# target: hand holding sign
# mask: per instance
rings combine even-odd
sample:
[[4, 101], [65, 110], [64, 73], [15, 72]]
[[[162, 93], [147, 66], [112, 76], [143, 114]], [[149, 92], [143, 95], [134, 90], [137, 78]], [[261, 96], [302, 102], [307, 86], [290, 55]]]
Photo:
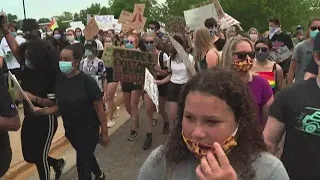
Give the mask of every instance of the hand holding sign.
[[176, 41], [172, 36], [168, 35], [172, 44], [176, 50], [178, 54], [183, 61], [183, 62], [191, 75], [193, 76], [197, 74], [197, 73], [192, 63], [191, 62], [190, 58], [189, 60], [189, 55], [186, 53], [184, 49], [181, 45], [181, 44]]
[[144, 89], [147, 93], [153, 102], [156, 106], [157, 112], [159, 112], [159, 94], [158, 87], [156, 83], [156, 81], [152, 74], [151, 74], [147, 68], [145, 70], [145, 76]]
[[98, 34], [99, 30], [99, 28], [94, 17], [91, 17], [89, 22], [85, 28], [83, 32], [84, 32], [85, 39], [88, 40], [92, 40], [94, 36], [96, 36]]

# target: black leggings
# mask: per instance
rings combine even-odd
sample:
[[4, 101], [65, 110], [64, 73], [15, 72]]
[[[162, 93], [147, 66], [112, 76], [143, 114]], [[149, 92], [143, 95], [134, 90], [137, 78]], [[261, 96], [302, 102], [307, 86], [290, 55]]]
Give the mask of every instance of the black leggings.
[[65, 128], [66, 132], [66, 136], [76, 151], [77, 155], [76, 156], [76, 160], [78, 175], [79, 180], [91, 180], [92, 176], [91, 171], [95, 176], [99, 176], [98, 177], [102, 175], [102, 171], [101, 171], [96, 159], [94, 155], [94, 152], [98, 142], [99, 136], [99, 127], [91, 127], [79, 128], [75, 127], [77, 128]]
[[21, 133], [22, 150], [25, 161], [36, 164], [40, 180], [50, 180], [50, 166], [56, 167], [57, 163], [57, 160], [48, 156], [48, 155], [52, 140], [57, 129], [57, 119], [54, 115], [45, 116], [41, 116], [35, 117], [37, 116], [26, 116], [23, 122]]

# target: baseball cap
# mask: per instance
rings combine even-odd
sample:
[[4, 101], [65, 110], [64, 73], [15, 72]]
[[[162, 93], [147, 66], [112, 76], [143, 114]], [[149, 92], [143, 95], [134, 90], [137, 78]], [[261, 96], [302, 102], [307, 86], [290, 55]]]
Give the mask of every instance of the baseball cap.
[[92, 50], [96, 50], [97, 48], [97, 44], [95, 40], [88, 40], [87, 42], [86, 40], [85, 46], [84, 44], [85, 49]]
[[316, 52], [320, 52], [320, 33], [318, 33], [315, 38], [314, 43], [314, 47], [313, 51]]

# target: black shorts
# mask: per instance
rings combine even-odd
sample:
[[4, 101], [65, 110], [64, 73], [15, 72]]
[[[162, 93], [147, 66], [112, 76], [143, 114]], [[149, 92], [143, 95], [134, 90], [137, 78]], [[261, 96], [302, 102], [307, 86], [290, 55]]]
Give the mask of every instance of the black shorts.
[[167, 90], [168, 102], [178, 102], [182, 88], [184, 84], [176, 84], [170, 81], [167, 86]]
[[[158, 86], [159, 96], [162, 97], [166, 97], [167, 95], [168, 83], [164, 83], [166, 84], [160, 85]], [[157, 80], [161, 80], [165, 78], [165, 76], [157, 76]]]
[[135, 84], [131, 83], [121, 83], [122, 91], [123, 92], [131, 93], [131, 92], [135, 90], [140, 90], [141, 92], [142, 88], [142, 85]]
[[114, 78], [114, 74], [113, 67], [106, 67], [106, 73], [107, 83], [109, 84], [110, 83], [117, 82], [119, 81], [115, 81]]
[[291, 60], [291, 58], [287, 59], [280, 63], [278, 63], [282, 69], [283, 71], [284, 77], [286, 77], [286, 76], [289, 71]]

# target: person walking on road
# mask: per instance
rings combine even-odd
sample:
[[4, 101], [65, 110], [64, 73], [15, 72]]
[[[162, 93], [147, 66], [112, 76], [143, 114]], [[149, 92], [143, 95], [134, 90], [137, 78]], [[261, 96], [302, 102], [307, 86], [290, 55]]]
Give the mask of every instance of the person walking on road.
[[[55, 106], [37, 109], [36, 113], [39, 115], [60, 113], [63, 119], [65, 131], [65, 135], [77, 153], [77, 167], [79, 180], [91, 180], [92, 176], [91, 171], [95, 176], [95, 180], [103, 180], [107, 177], [101, 170], [94, 155], [94, 152], [99, 140], [99, 136], [101, 139], [101, 143], [106, 146], [108, 144], [109, 140], [108, 130], [106, 116], [103, 106], [102, 94], [98, 85], [94, 79], [77, 68], [84, 53], [83, 50], [82, 44], [78, 43], [67, 46], [63, 51], [62, 49], [59, 65], [62, 75], [58, 76], [56, 86], [56, 97], [57, 103]], [[101, 128], [101, 136], [99, 134], [99, 125]]]
[[[52, 45], [45, 41], [40, 39], [31, 40], [19, 46], [6, 25], [1, 25], [7, 42], [14, 55], [20, 64], [21, 68], [21, 87], [35, 106], [43, 107], [55, 105], [54, 93], [54, 89], [56, 77], [59, 71], [58, 65], [59, 59], [59, 53]], [[40, 180], [50, 180], [50, 165], [55, 170], [55, 178], [59, 180], [66, 161], [62, 158], [58, 159], [53, 158], [48, 155], [52, 140], [57, 129], [58, 124], [56, 116], [50, 115], [36, 116], [28, 103], [24, 100], [23, 104], [24, 112], [24, 118], [21, 133], [21, 141], [23, 156], [25, 160], [29, 163], [35, 164], [37, 168]]]

